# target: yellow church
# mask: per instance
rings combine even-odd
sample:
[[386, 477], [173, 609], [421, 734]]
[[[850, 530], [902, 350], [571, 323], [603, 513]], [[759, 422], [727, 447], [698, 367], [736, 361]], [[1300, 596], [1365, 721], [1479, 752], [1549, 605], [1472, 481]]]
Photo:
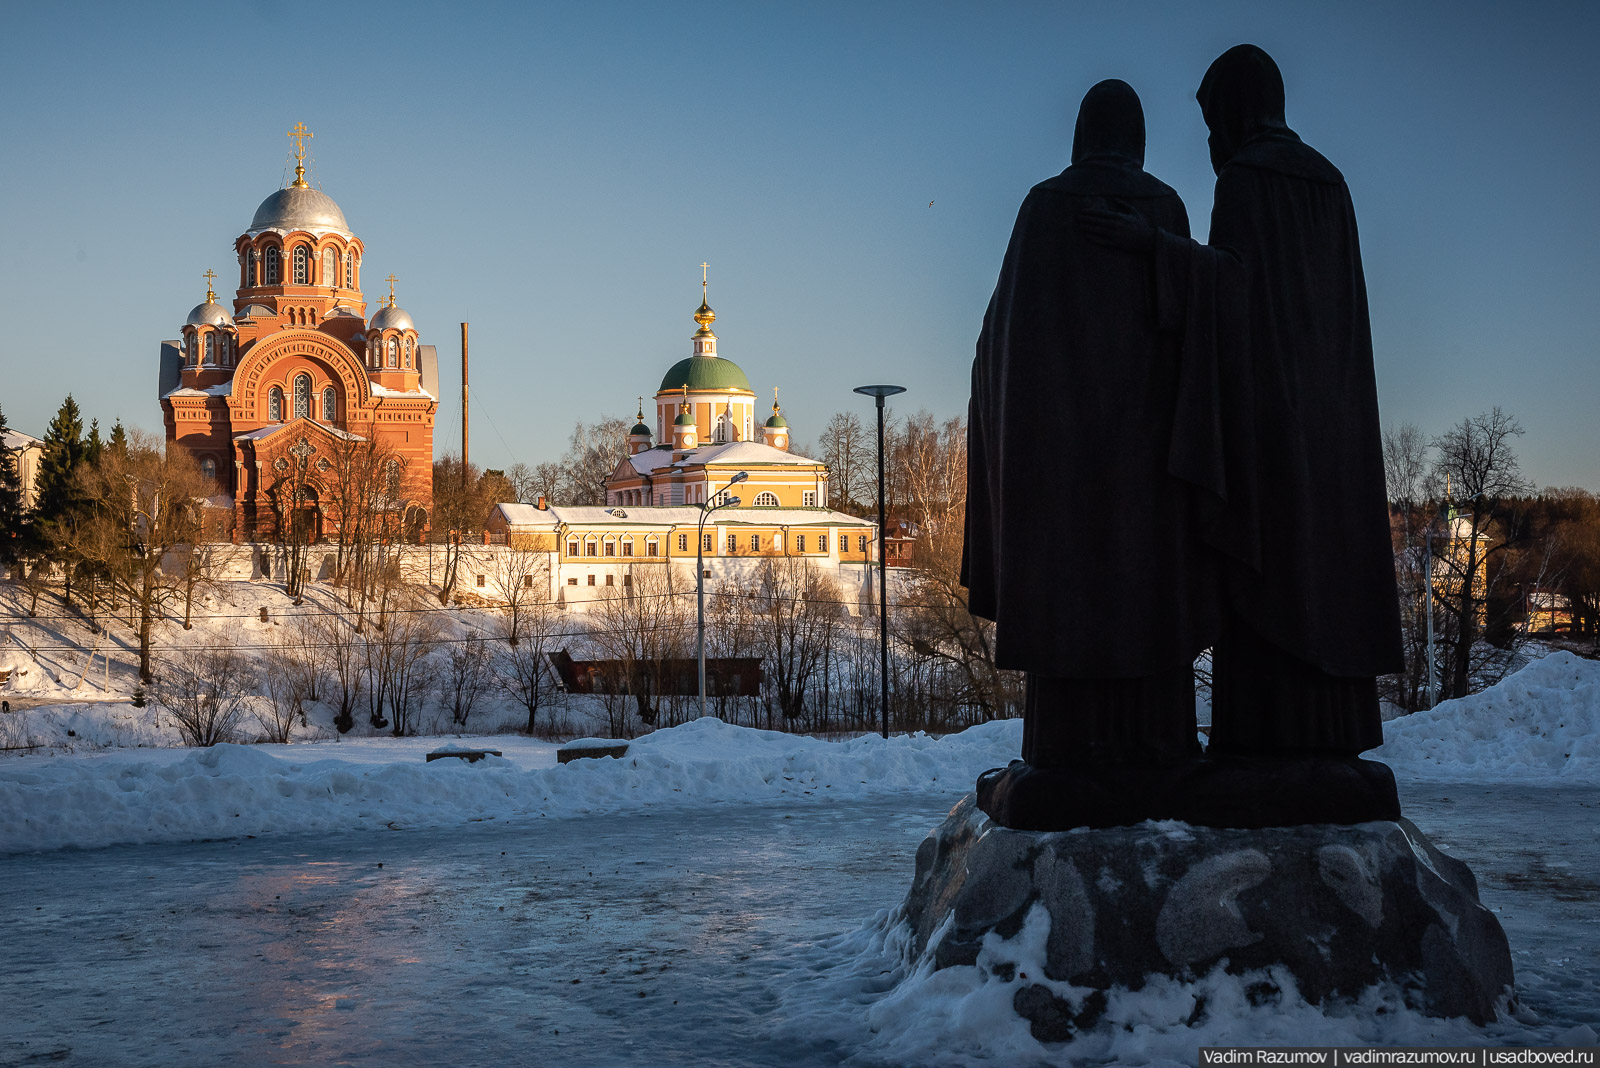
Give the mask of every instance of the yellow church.
[[646, 422], [642, 404], [628, 440], [628, 452], [606, 482], [606, 502], [613, 506], [666, 506], [703, 504], [723, 493], [736, 473], [746, 472], [748, 478], [736, 490], [746, 508], [823, 508], [827, 500], [827, 465], [790, 451], [791, 431], [775, 398], [768, 418], [756, 428], [756, 396], [743, 369], [717, 352], [717, 337], [710, 327], [717, 317], [708, 302], [707, 281], [703, 274], [702, 301], [692, 319], [699, 325], [692, 337], [692, 353], [667, 370], [654, 397], [654, 428]]

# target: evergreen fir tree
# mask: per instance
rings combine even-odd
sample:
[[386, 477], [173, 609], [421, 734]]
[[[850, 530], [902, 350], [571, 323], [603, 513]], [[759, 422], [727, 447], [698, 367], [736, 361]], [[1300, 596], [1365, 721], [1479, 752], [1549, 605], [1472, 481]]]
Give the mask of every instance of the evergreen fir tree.
[[36, 478], [36, 519], [42, 526], [56, 524], [67, 518], [79, 503], [79, 493], [76, 482], [77, 470], [86, 458], [87, 445], [84, 440], [81, 413], [73, 397], [69, 394], [50, 423], [43, 438], [44, 446]]
[[126, 457], [128, 446], [125, 430], [119, 417], [113, 426], [109, 440], [108, 446], [114, 454], [120, 457]]
[[92, 465], [98, 461], [104, 446], [100, 433], [97, 418], [91, 421], [90, 431], [85, 443], [84, 460]]
[[3, 410], [0, 410], [0, 563], [14, 567], [23, 548], [27, 532], [22, 499], [22, 490], [19, 464], [15, 452], [5, 445], [6, 425]]

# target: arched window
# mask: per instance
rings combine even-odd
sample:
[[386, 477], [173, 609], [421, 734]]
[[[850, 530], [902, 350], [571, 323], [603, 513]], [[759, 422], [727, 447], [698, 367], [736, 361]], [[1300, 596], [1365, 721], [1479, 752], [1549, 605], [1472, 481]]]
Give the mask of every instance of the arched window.
[[332, 424], [336, 419], [336, 393], [332, 385], [324, 387], [322, 394], [322, 421]]
[[765, 491], [756, 496], [753, 503], [757, 507], [776, 507], [780, 504], [777, 496], [771, 492]]
[[280, 273], [280, 262], [281, 258], [280, 251], [276, 246], [269, 246], [265, 252], [265, 285], [279, 285]]
[[297, 285], [310, 285], [309, 277], [310, 273], [309, 250], [305, 245], [297, 245], [293, 251], [293, 283]]
[[392, 368], [397, 367], [397, 353], [398, 347], [396, 339], [390, 338], [387, 342], [386, 350], [387, 356], [387, 367]]
[[214, 459], [208, 457], [201, 460], [199, 466], [202, 478], [209, 481], [214, 481], [216, 477], [216, 464]]
[[260, 254], [259, 250], [253, 248], [248, 252], [247, 265], [247, 273], [246, 286], [253, 286], [259, 285], [259, 278]]
[[713, 433], [713, 441], [717, 443], [727, 442], [729, 439], [729, 417], [727, 412], [719, 413]]
[[192, 332], [186, 329], [183, 333], [180, 343], [180, 347], [183, 354], [183, 361], [185, 365], [189, 365], [193, 364], [194, 342]]
[[320, 284], [329, 287], [337, 287], [338, 279], [335, 254], [334, 249], [328, 248], [322, 252], [322, 264]]
[[405, 339], [404, 350], [404, 367], [408, 369], [412, 367], [412, 339]]
[[212, 332], [207, 332], [204, 341], [204, 363], [207, 365], [213, 365], [216, 361], [216, 335]]
[[389, 498], [393, 499], [398, 496], [400, 485], [400, 464], [398, 460], [392, 458], [387, 461], [385, 468], [385, 491]]
[[381, 339], [375, 335], [369, 340], [368, 347], [369, 366], [373, 368], [377, 368], [381, 366]]
[[284, 399], [282, 390], [276, 386], [272, 386], [268, 392], [267, 417], [269, 421], [280, 423], [283, 419], [283, 405]]
[[347, 251], [345, 255], [345, 264], [343, 284], [345, 288], [355, 289], [355, 260], [353, 251]]
[[295, 376], [294, 385], [294, 414], [296, 418], [311, 418], [311, 391], [312, 385], [310, 376], [305, 374]]

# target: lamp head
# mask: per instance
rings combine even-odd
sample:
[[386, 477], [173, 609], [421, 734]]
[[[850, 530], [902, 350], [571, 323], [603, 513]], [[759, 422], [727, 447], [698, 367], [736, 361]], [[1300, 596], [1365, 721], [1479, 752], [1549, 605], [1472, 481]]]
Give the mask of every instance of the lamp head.
[[728, 498], [726, 506], [734, 507], [739, 507], [742, 503], [741, 497], [735, 496]]
[[730, 486], [744, 481], [748, 478], [748, 471], [740, 471], [732, 477], [729, 484]]
[[885, 384], [875, 384], [855, 387], [854, 392], [875, 398], [878, 407], [882, 408], [886, 397], [892, 396], [906, 391], [905, 387]]

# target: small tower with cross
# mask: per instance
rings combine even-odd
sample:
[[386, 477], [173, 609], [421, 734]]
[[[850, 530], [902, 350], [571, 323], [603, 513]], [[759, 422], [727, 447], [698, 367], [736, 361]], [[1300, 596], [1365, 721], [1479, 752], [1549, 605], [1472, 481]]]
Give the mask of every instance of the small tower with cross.
[[294, 142], [294, 157], [296, 162], [295, 173], [295, 179], [290, 185], [294, 188], [309, 188], [305, 175], [304, 159], [306, 154], [305, 147], [305, 141], [311, 139], [314, 135], [308, 130], [303, 122], [298, 123], [287, 132], [287, 136]]
[[789, 443], [789, 431], [787, 421], [782, 415], [777, 399], [778, 387], [774, 387], [771, 414], [763, 426], [763, 440], [765, 444], [780, 450], [787, 451]]

